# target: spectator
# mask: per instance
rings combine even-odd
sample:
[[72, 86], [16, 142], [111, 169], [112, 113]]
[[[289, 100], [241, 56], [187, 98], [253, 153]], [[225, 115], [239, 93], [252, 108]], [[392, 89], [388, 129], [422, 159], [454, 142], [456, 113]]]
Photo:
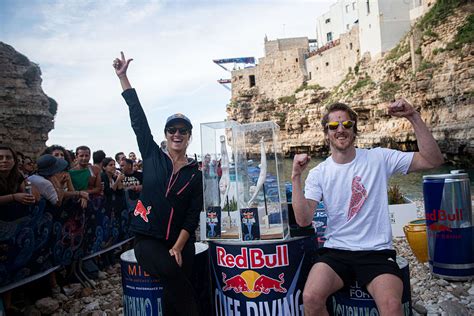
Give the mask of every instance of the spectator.
[[136, 154], [134, 152], [130, 152], [129, 155], [129, 159], [131, 160], [135, 163], [137, 160]]
[[132, 200], [136, 201], [139, 197], [139, 195], [142, 189], [143, 174], [139, 172], [133, 170], [133, 161], [129, 159], [125, 158], [120, 163], [121, 169], [124, 175], [123, 184], [124, 189], [128, 191], [129, 197]]
[[93, 194], [100, 194], [102, 190], [101, 183], [100, 173], [100, 169], [94, 166], [89, 163], [90, 159], [90, 151], [89, 147], [85, 146], [79, 146], [76, 150], [76, 163], [74, 167], [69, 171], [71, 176], [72, 182], [74, 186], [75, 190], [81, 191], [84, 190], [90, 195]]
[[33, 174], [35, 170], [35, 164], [31, 157], [27, 156], [26, 155], [23, 164], [23, 174], [26, 178], [27, 177]]
[[116, 160], [117, 169], [120, 169], [120, 163], [122, 160], [122, 159], [126, 158], [125, 154], [123, 152], [119, 152], [115, 154], [115, 162]]
[[71, 157], [70, 152], [63, 147], [59, 145], [54, 145], [47, 147], [41, 155], [48, 154], [50, 154], [57, 158], [65, 159], [67, 161], [68, 165], [67, 169], [71, 168], [72, 167], [72, 163], [74, 159]]
[[29, 181], [38, 188], [41, 196], [43, 197], [53, 205], [60, 206], [64, 196], [64, 192], [63, 188], [67, 181], [67, 177], [61, 172], [66, 170], [68, 163], [63, 159], [59, 159], [51, 155], [47, 154], [40, 157], [37, 162], [38, 168], [37, 174], [28, 177]]
[[[80, 199], [81, 204], [84, 209], [87, 205], [87, 201], [89, 200], [89, 194], [84, 190], [75, 190], [69, 172], [63, 171], [61, 176], [65, 178], [65, 180], [63, 183], [64, 199], [76, 198]], [[46, 154], [50, 154], [55, 157], [59, 159], [64, 159], [68, 164], [66, 170], [69, 170], [73, 164], [73, 159], [74, 155], [70, 151], [59, 145], [53, 145], [46, 148], [42, 155]]]
[[106, 157], [106, 155], [104, 151], [102, 150], [98, 150], [94, 152], [92, 156], [93, 160], [93, 165], [97, 167], [100, 170], [102, 170], [102, 162]]
[[18, 168], [19, 161], [15, 152], [10, 146], [0, 145], [0, 205], [16, 202], [23, 204], [34, 204], [36, 201], [34, 194], [25, 193], [24, 180]]

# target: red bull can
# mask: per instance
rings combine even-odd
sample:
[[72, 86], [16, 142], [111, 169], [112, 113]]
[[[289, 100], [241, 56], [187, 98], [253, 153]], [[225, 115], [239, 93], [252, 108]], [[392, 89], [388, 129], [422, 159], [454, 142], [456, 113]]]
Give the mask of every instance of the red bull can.
[[448, 280], [468, 280], [474, 278], [474, 229], [469, 176], [465, 173], [450, 173], [452, 174], [428, 175], [423, 177], [423, 188], [425, 212], [427, 229], [429, 263], [432, 274]]

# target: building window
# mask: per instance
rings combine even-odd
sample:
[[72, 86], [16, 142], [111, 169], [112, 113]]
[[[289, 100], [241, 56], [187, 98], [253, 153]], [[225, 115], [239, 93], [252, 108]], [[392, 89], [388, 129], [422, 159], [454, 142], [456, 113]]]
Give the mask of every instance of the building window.
[[369, 0], [367, 0], [366, 3], [367, 10], [367, 14], [370, 14], [370, 7]]
[[327, 18], [325, 21], [326, 25], [327, 24], [331, 22], [330, 18]]
[[329, 66], [329, 62], [326, 62], [325, 65], [328, 66]]
[[349, 5], [346, 5], [345, 8], [346, 13], [350, 12], [349, 11]]
[[327, 42], [333, 41], [332, 40], [332, 32], [328, 32], [327, 35]]
[[255, 85], [255, 75], [250, 75], [249, 77], [250, 87], [254, 87]]
[[354, 2], [352, 2], [352, 8], [354, 12], [356, 9], [356, 3]]
[[296, 63], [298, 63], [298, 58], [296, 58]]
[[346, 25], [346, 29], [349, 30], [349, 26], [351, 25], [347, 24]]
[[311, 80], [312, 78], [312, 74], [313, 73], [309, 72], [309, 76], [308, 79]]
[[351, 51], [353, 48], [353, 44], [351, 43], [349, 43], [349, 47]]

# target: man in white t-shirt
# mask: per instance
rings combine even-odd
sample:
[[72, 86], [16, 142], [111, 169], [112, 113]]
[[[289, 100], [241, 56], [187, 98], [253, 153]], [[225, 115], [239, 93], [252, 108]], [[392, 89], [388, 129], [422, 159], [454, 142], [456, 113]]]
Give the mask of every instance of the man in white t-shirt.
[[292, 174], [293, 192], [292, 201], [297, 223], [301, 226], [307, 226], [311, 224], [317, 203], [323, 199], [326, 207], [328, 218], [324, 248], [318, 250], [318, 257], [309, 274], [303, 294], [305, 315], [328, 315], [326, 300], [333, 293], [356, 280], [361, 285], [365, 285], [375, 301], [381, 315], [403, 315], [401, 302], [403, 287], [400, 270], [396, 263], [396, 253], [392, 248], [391, 229], [388, 211], [387, 187], [390, 176], [396, 173], [405, 173], [433, 168], [443, 164], [443, 157], [436, 142], [418, 113], [407, 101], [400, 99], [389, 106], [388, 111], [389, 115], [406, 118], [413, 126], [417, 140], [419, 152], [402, 152], [385, 148], [363, 149], [355, 148], [354, 143], [357, 132], [357, 115], [348, 105], [340, 103], [331, 104], [322, 120], [326, 140], [330, 146], [331, 154], [326, 160], [310, 171], [305, 184], [304, 194], [300, 176], [310, 160], [309, 155], [301, 154], [294, 157]]

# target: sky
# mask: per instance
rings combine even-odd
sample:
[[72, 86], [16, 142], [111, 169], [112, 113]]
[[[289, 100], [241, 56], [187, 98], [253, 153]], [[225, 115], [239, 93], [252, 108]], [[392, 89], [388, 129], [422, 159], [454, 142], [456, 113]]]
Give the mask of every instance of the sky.
[[40, 66], [42, 73], [42, 87], [44, 92], [58, 102], [58, 111], [55, 117], [55, 128], [49, 134], [47, 145], [59, 144], [71, 150], [80, 145], [87, 145], [94, 151], [102, 148], [111, 157], [118, 151], [138, 153], [135, 136], [130, 125], [127, 106], [121, 96], [121, 87], [112, 67], [112, 61], [123, 51], [127, 58], [133, 58], [127, 73], [132, 85], [137, 91], [156, 142], [160, 143], [164, 138], [163, 129], [167, 117], [180, 111], [190, 118], [194, 126], [192, 142], [188, 148], [188, 155], [201, 154], [199, 124], [226, 120], [225, 109], [230, 100], [230, 92], [217, 83], [217, 79], [230, 78], [230, 74], [212, 62], [213, 59], [253, 56], [258, 59], [264, 56], [264, 36], [271, 40], [290, 37], [315, 38], [316, 18], [327, 11], [334, 1], [312, 0], [255, 0], [221, 1], [181, 0], [170, 1], [156, 0], [56, 0], [0, 0], [0, 41], [10, 45]]

